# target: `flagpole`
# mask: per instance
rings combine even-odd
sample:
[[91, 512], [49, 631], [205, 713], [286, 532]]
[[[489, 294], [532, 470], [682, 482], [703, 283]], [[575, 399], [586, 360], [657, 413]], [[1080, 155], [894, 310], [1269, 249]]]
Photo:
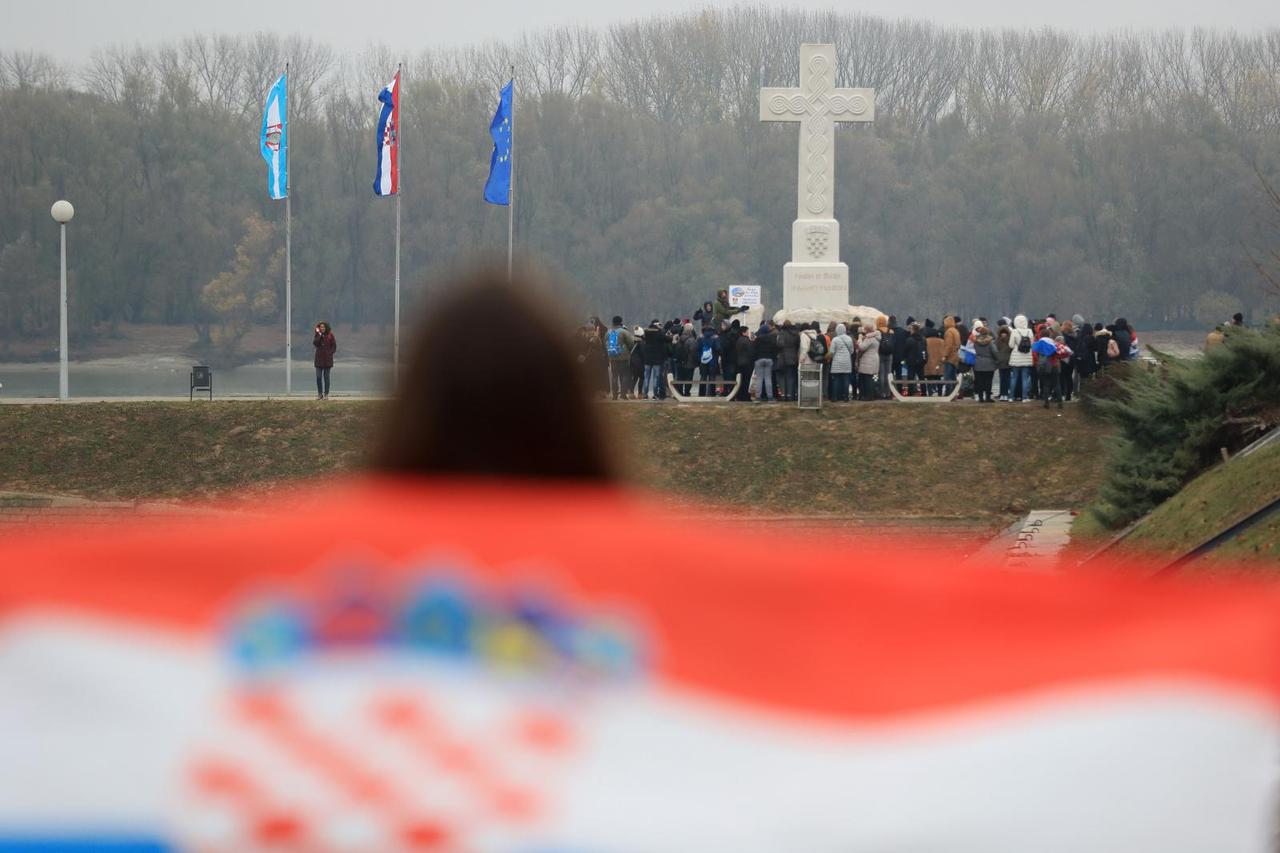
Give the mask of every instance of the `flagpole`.
[[[394, 287], [393, 384], [398, 385], [398, 375], [400, 356], [400, 296], [401, 274], [401, 196], [403, 189], [403, 133], [399, 121], [395, 129], [397, 136], [397, 164], [399, 180], [396, 195], [395, 236], [395, 274]], [[404, 103], [404, 80], [402, 74], [402, 63], [399, 63], [397, 71], [399, 90], [396, 95], [402, 111]]]
[[508, 280], [512, 279], [513, 238], [514, 234], [514, 218], [516, 179], [515, 137], [515, 122], [514, 118], [515, 108], [514, 63], [510, 67], [512, 93], [511, 102], [510, 127], [511, 135], [510, 143], [511, 163], [509, 194], [508, 251]]
[[282, 118], [286, 131], [285, 139], [286, 143], [285, 174], [286, 198], [286, 213], [285, 302], [286, 325], [285, 334], [286, 339], [285, 358], [286, 382], [286, 396], [292, 395], [292, 378], [291, 374], [292, 354], [291, 326], [292, 320], [291, 283], [291, 197], [293, 188], [289, 179], [291, 158], [289, 150], [291, 143], [288, 132], [289, 82], [288, 73], [290, 64], [286, 61], [285, 82], [285, 112]]

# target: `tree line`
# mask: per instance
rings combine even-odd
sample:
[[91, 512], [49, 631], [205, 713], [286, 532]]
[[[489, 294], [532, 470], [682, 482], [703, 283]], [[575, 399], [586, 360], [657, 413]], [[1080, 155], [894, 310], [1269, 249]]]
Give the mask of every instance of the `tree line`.
[[1125, 315], [1140, 325], [1200, 325], [1240, 309], [1252, 314], [1276, 309], [1252, 260], [1276, 249], [1264, 185], [1280, 176], [1280, 29], [1251, 34], [1199, 30], [1078, 35], [1060, 31], [969, 30], [867, 16], [741, 7], [586, 28], [547, 29], [516, 40], [398, 57], [383, 47], [348, 56], [297, 35], [197, 36], [152, 47], [107, 47], [79, 68], [23, 51], [0, 55], [0, 336], [47, 337], [56, 327], [57, 232], [47, 212], [52, 199], [67, 196], [78, 208], [71, 232], [73, 334], [98, 334], [121, 322], [191, 324], [201, 340], [233, 345], [248, 324], [280, 319], [283, 206], [266, 198], [265, 169], [257, 150], [262, 98], [289, 59], [295, 315], [300, 331], [321, 315], [337, 322], [386, 323], [391, 315], [393, 201], [372, 197], [375, 96], [403, 60], [403, 265], [407, 298], [419, 295], [432, 276], [476, 252], [505, 251], [506, 211], [480, 201], [491, 146], [487, 127], [509, 65], [516, 65], [517, 244], [563, 281], [566, 299], [581, 312], [644, 317], [686, 312], [732, 281], [761, 283], [769, 305], [779, 305], [795, 200], [796, 127], [758, 123], [758, 89], [798, 83], [798, 46], [807, 40], [836, 43], [838, 85], [875, 87], [877, 122], [836, 133], [836, 205], [854, 301], [912, 313], [1015, 311]]

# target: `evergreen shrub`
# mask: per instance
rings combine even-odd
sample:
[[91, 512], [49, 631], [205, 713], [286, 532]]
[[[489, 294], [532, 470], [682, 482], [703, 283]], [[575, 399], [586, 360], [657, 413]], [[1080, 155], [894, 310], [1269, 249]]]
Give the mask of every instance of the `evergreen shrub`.
[[1191, 479], [1220, 460], [1222, 448], [1235, 452], [1280, 422], [1280, 327], [1274, 324], [1260, 331], [1244, 329], [1231, 331], [1224, 342], [1197, 359], [1179, 359], [1158, 353], [1163, 364], [1153, 371], [1131, 363], [1120, 370], [1108, 369], [1085, 392], [1085, 404], [1093, 414], [1118, 427], [1099, 497], [1088, 510], [1107, 528], [1117, 529], [1137, 519], [1178, 492]]

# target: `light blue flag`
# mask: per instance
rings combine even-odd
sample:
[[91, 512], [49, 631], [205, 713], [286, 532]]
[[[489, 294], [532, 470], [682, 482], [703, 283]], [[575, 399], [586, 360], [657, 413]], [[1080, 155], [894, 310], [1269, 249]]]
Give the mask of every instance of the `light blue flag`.
[[491, 123], [490, 133], [494, 142], [490, 171], [484, 190], [484, 200], [492, 204], [505, 206], [510, 204], [511, 196], [513, 106], [513, 79], [501, 91], [499, 104]]
[[287, 74], [282, 74], [268, 92], [264, 112], [260, 143], [261, 154], [268, 165], [268, 189], [272, 199], [282, 199], [288, 197], [288, 146], [287, 123]]

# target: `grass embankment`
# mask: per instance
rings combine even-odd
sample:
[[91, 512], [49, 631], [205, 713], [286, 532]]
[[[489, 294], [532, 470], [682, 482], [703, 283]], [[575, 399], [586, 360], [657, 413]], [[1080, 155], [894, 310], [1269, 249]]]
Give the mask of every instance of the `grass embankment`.
[[[1181, 491], [1140, 520], [1116, 547], [1119, 552], [1138, 551], [1167, 555], [1171, 560], [1188, 552], [1280, 497], [1280, 446], [1270, 446], [1246, 457], [1215, 466], [1193, 480]], [[1280, 558], [1280, 515], [1273, 515], [1186, 566], [1186, 571], [1220, 571], [1226, 566], [1257, 561], [1266, 562], [1274, 571]], [[1095, 539], [1100, 546], [1108, 534], [1083, 515], [1073, 530], [1073, 536]]]
[[[1103, 464], [1102, 431], [1076, 408], [1046, 412], [1034, 406], [953, 404], [937, 406], [896, 404], [836, 406], [815, 414], [780, 405], [680, 406], [665, 404], [612, 404], [605, 408], [631, 481], [645, 487], [710, 502], [735, 505], [756, 514], [881, 516], [887, 518], [975, 518], [992, 524], [1034, 507], [1079, 508], [1093, 498]], [[66, 494], [105, 499], [177, 500], [269, 488], [360, 466], [375, 435], [382, 402], [299, 402], [117, 403], [0, 407], [0, 490]]]

